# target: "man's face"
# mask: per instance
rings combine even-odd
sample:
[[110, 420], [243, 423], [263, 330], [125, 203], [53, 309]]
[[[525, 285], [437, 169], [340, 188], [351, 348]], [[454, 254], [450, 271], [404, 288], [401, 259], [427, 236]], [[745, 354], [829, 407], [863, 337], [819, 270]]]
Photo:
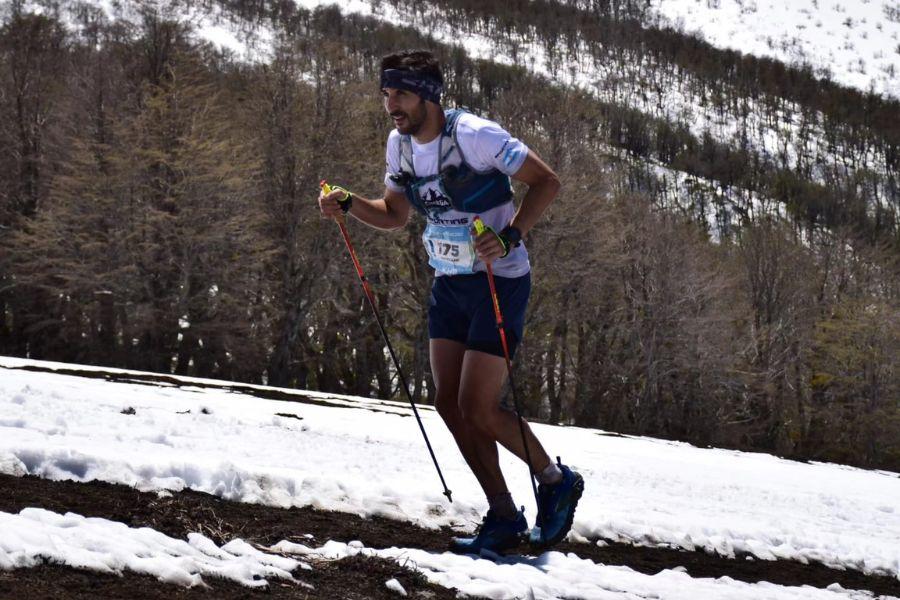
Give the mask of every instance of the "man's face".
[[415, 135], [426, 121], [427, 112], [425, 102], [420, 96], [409, 91], [392, 88], [383, 88], [382, 91], [385, 110], [391, 117], [397, 130], [404, 135]]

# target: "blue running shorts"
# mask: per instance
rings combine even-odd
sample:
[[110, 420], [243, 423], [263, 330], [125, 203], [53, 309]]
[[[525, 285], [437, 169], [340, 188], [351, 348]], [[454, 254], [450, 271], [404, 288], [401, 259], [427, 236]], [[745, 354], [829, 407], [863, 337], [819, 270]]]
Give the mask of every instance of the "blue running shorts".
[[[498, 331], [486, 273], [478, 272], [473, 274], [436, 276], [434, 281], [429, 299], [428, 320], [430, 339], [449, 339], [465, 344], [467, 348], [503, 357], [503, 350]], [[531, 289], [531, 272], [513, 279], [494, 275], [495, 284], [503, 317], [511, 359], [523, 335], [525, 313]]]

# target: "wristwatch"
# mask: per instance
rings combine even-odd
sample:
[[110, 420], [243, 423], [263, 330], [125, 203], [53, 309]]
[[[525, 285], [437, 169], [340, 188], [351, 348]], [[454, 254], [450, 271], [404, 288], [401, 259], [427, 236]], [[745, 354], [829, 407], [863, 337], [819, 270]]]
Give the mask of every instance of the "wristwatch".
[[522, 238], [522, 233], [516, 226], [509, 225], [501, 231], [501, 235], [505, 237], [511, 247], [516, 247], [520, 246]]
[[352, 205], [354, 197], [351, 192], [347, 192], [343, 199], [338, 200], [339, 205], [341, 209], [344, 214], [348, 213]]

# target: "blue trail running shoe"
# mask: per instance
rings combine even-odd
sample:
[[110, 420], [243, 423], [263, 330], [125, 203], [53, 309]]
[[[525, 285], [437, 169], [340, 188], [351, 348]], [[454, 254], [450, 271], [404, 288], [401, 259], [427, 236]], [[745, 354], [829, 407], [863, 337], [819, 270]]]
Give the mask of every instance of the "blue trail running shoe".
[[451, 552], [462, 554], [480, 554], [482, 550], [498, 553], [513, 549], [519, 545], [528, 529], [528, 525], [522, 510], [517, 511], [515, 519], [503, 519], [494, 514], [493, 510], [488, 510], [479, 528], [475, 537], [453, 538], [450, 545]]
[[584, 481], [581, 475], [561, 463], [557, 456], [557, 463], [563, 474], [563, 478], [559, 483], [552, 485], [540, 484], [538, 490], [538, 514], [535, 527], [531, 531], [529, 538], [530, 544], [537, 549], [543, 549], [554, 545], [561, 541], [571, 529], [577, 504], [584, 490]]

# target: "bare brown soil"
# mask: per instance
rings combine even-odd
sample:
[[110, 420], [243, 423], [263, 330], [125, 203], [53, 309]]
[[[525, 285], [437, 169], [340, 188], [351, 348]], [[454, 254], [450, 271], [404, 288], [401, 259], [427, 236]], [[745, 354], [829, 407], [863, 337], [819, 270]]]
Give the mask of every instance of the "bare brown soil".
[[[38, 507], [62, 513], [70, 512], [116, 520], [134, 527], [148, 526], [182, 540], [190, 532], [201, 532], [221, 544], [238, 537], [255, 544], [270, 545], [285, 539], [316, 546], [330, 539], [347, 542], [360, 539], [367, 547], [415, 547], [437, 552], [445, 551], [451, 532], [426, 530], [407, 523], [378, 518], [364, 519], [352, 515], [301, 508], [283, 509], [226, 501], [213, 496], [188, 490], [163, 498], [124, 486], [98, 482], [54, 482], [29, 476], [19, 478], [0, 475], [0, 511], [17, 512], [26, 507]], [[412, 598], [454, 598], [456, 592], [428, 584], [421, 575], [386, 560], [358, 557], [341, 561], [315, 563], [313, 571], [298, 571], [294, 576], [315, 587], [311, 590], [296, 584], [273, 581], [265, 591], [255, 591], [227, 581], [209, 580], [210, 589], [187, 589], [162, 583], [150, 577], [131, 574], [121, 577], [77, 570], [57, 565], [0, 573], [0, 598], [243, 598], [264, 595], [279, 598], [338, 599], [399, 598], [384, 585], [388, 579], [397, 578]], [[728, 577], [749, 582], [766, 581], [787, 585], [809, 585], [822, 588], [834, 582], [851, 589], [866, 589], [878, 594], [900, 595], [900, 582], [894, 579], [788, 561], [768, 562], [725, 558], [703, 553], [615, 544], [604, 546], [564, 543], [556, 548], [603, 564], [622, 565], [650, 574], [682, 565], [692, 577]]]

